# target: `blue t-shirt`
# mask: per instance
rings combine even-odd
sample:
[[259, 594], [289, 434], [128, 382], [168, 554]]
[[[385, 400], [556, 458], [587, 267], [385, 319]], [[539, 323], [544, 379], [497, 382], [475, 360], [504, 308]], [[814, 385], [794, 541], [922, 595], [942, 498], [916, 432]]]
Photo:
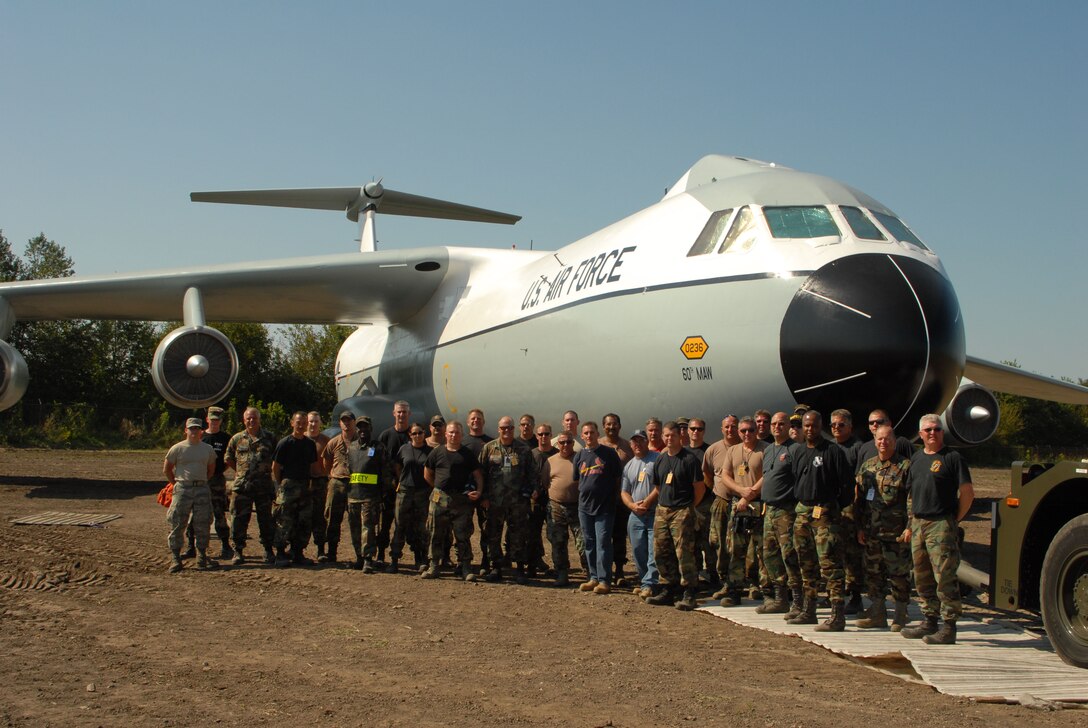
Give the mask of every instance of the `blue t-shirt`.
[[622, 490], [630, 495], [633, 501], [638, 502], [645, 499], [654, 489], [653, 472], [653, 465], [658, 456], [658, 452], [648, 451], [644, 459], [633, 457], [623, 466]]
[[579, 510], [589, 515], [597, 516], [615, 510], [622, 470], [621, 461], [613, 448], [600, 444], [594, 449], [584, 448], [575, 454], [573, 460], [573, 476], [579, 491]]

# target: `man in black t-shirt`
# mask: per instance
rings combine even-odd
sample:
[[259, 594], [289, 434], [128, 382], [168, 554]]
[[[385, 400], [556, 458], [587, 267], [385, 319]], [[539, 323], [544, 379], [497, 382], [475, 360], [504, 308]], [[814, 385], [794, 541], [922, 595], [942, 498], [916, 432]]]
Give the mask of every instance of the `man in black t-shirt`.
[[421, 423], [412, 423], [408, 428], [409, 442], [401, 447], [393, 459], [395, 491], [395, 523], [390, 552], [390, 563], [385, 572], [396, 574], [404, 545], [408, 543], [414, 555], [417, 570], [422, 571], [428, 561], [425, 539], [428, 504], [431, 489], [424, 477], [424, 464], [432, 449], [426, 442], [426, 430]]
[[[275, 451], [272, 464], [272, 479], [276, 486], [276, 506], [275, 517], [276, 525], [275, 544], [277, 551], [276, 566], [288, 566], [292, 561], [297, 564], [311, 563], [303, 556], [311, 527], [311, 506], [309, 496], [309, 477], [311, 464], [317, 460], [317, 449], [315, 443], [306, 436], [307, 416], [305, 412], [294, 412], [291, 422], [292, 433], [280, 441]], [[291, 559], [287, 557], [286, 548], [291, 543]]]
[[[394, 425], [381, 432], [377, 439], [382, 445], [392, 464], [396, 464], [401, 447], [409, 442], [409, 420], [411, 413], [409, 402], [399, 399], [393, 406]], [[392, 529], [395, 519], [395, 512], [397, 496], [396, 483], [391, 480], [382, 493], [382, 509], [377, 537], [377, 563], [383, 563], [386, 549], [390, 546]]]
[[[232, 559], [234, 554], [230, 546], [230, 532], [226, 514], [229, 505], [224, 476], [225, 468], [224, 455], [231, 436], [221, 430], [223, 409], [219, 407], [209, 407], [206, 420], [207, 428], [202, 437], [202, 442], [211, 445], [216, 454], [215, 474], [209, 480], [214, 525], [216, 533], [222, 544], [222, 549], [217, 559]], [[185, 555], [190, 557], [195, 555], [195, 547], [193, 527], [191, 521], [186, 532], [189, 544], [189, 552]]]
[[647, 499], [658, 504], [654, 526], [654, 553], [659, 572], [660, 593], [647, 599], [647, 604], [666, 605], [676, 603], [677, 608], [687, 611], [696, 608], [695, 593], [698, 575], [695, 565], [695, 508], [705, 494], [702, 468], [698, 456], [681, 445], [681, 432], [676, 422], [670, 421], [663, 426], [664, 448], [653, 467], [654, 489]]
[[438, 576], [440, 562], [445, 550], [445, 534], [452, 525], [461, 576], [466, 581], [475, 581], [476, 577], [471, 570], [472, 551], [470, 540], [472, 533], [472, 515], [478, 503], [486, 503], [483, 498], [483, 479], [478, 458], [468, 447], [462, 445], [463, 427], [460, 422], [454, 421], [447, 424], [445, 445], [434, 449], [428, 456], [424, 464], [424, 478], [433, 488], [429, 510], [429, 533], [430, 563], [428, 569], [420, 576], [430, 579]]
[[[959, 583], [956, 574], [960, 561], [958, 524], [969, 512], [974, 495], [969, 469], [959, 453], [945, 448], [940, 416], [928, 413], [921, 418], [919, 426], [923, 448], [911, 457], [909, 476], [908, 507], [913, 517], [910, 532], [916, 591], [922, 604], [923, 620], [919, 624], [902, 628], [901, 635], [907, 638], [922, 638], [928, 644], [955, 644], [956, 622], [962, 611]], [[938, 614], [945, 620], [938, 631]]]

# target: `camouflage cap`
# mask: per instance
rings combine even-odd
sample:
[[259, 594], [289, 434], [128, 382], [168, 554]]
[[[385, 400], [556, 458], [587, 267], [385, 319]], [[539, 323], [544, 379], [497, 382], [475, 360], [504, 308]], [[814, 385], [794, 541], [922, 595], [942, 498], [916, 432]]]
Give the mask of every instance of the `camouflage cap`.
[[207, 420], [221, 420], [224, 413], [224, 409], [220, 407], [209, 407], [207, 411]]
[[340, 421], [346, 420], [350, 420], [355, 421], [355, 416], [352, 412], [345, 410], [339, 417]]
[[203, 421], [199, 418], [193, 417], [187, 419], [186, 425], [186, 429], [196, 428], [203, 429]]
[[434, 424], [438, 423], [445, 424], [445, 421], [442, 415], [436, 413], [430, 420], [430, 424]]
[[372, 422], [370, 417], [364, 415], [357, 417], [355, 421], [357, 425], [363, 424], [372, 425]]
[[674, 421], [678, 425], [682, 427], [686, 427], [689, 423], [689, 418], [685, 417], [677, 417]]

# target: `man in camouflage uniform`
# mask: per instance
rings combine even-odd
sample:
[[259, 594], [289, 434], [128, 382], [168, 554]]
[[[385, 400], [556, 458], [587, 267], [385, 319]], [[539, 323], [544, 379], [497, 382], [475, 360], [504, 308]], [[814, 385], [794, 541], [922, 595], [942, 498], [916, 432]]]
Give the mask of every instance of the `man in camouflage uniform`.
[[[969, 469], [959, 453], [944, 448], [943, 429], [939, 415], [927, 414], [922, 417], [919, 424], [923, 448], [912, 455], [909, 473], [909, 509], [913, 517], [910, 528], [915, 586], [922, 604], [923, 619], [920, 624], [903, 628], [900, 633], [907, 638], [920, 638], [930, 644], [954, 644], [956, 639], [956, 622], [962, 611], [959, 583], [956, 574], [960, 561], [958, 524], [969, 512], [974, 495]], [[937, 629], [938, 614], [944, 619], [941, 629]]]
[[424, 479], [433, 487], [428, 519], [428, 529], [430, 540], [430, 565], [420, 578], [432, 579], [438, 577], [440, 564], [445, 547], [447, 531], [452, 529], [457, 552], [461, 579], [471, 582], [477, 579], [471, 568], [472, 552], [470, 539], [473, 531], [472, 518], [477, 503], [484, 502], [483, 494], [484, 486], [478, 456], [467, 446], [462, 445], [463, 425], [454, 420], [446, 425], [446, 440], [444, 446], [436, 447], [428, 456], [424, 466]]
[[[278, 442], [272, 465], [272, 478], [276, 488], [276, 509], [274, 513], [276, 525], [277, 566], [283, 567], [291, 564], [306, 565], [312, 563], [303, 555], [310, 536], [311, 503], [309, 491], [310, 469], [318, 459], [316, 444], [306, 436], [307, 422], [306, 412], [294, 412], [291, 421], [292, 433]], [[287, 553], [289, 546], [291, 550], [290, 558]]]
[[845, 627], [844, 601], [844, 574], [839, 516], [841, 495], [844, 488], [853, 489], [854, 473], [849, 470], [842, 449], [822, 438], [822, 414], [810, 409], [803, 416], [801, 425], [806, 444], [798, 450], [794, 463], [795, 481], [795, 495], [798, 501], [795, 511], [794, 540], [803, 581], [804, 601], [802, 612], [786, 622], [797, 625], [817, 624], [816, 607], [818, 583], [821, 577], [826, 581], [833, 614], [825, 622], [817, 625], [816, 631], [843, 631]]
[[875, 432], [877, 455], [860, 464], [856, 478], [858, 494], [866, 506], [859, 538], [866, 551], [867, 588], [871, 604], [864, 617], [857, 620], [856, 625], [860, 628], [888, 628], [885, 600], [889, 581], [895, 605], [895, 614], [891, 630], [898, 631], [905, 625], [910, 587], [911, 554], [907, 510], [907, 483], [910, 461], [897, 457], [895, 433], [889, 424], [877, 428]]
[[[502, 563], [517, 562], [517, 583], [526, 584], [526, 548], [529, 505], [533, 491], [537, 489], [539, 477], [530, 450], [514, 437], [514, 423], [512, 417], [504, 416], [498, 421], [499, 437], [483, 446], [479, 456], [484, 482], [484, 496], [488, 502], [488, 551], [491, 557], [491, 570], [485, 577], [490, 583], [502, 580]], [[503, 528], [505, 524], [510, 552], [502, 559]]]
[[[858, 539], [859, 524], [864, 520], [864, 503], [856, 503], [855, 490], [851, 488], [843, 491], [840, 502], [841, 508], [840, 519], [844, 557], [845, 589], [849, 597], [844, 609], [845, 615], [856, 615], [862, 608], [862, 595], [867, 579], [864, 564], [864, 549]], [[857, 460], [861, 442], [854, 434], [852, 415], [848, 409], [836, 409], [831, 413], [830, 422], [831, 433], [837, 445], [843, 450], [849, 470], [856, 473], [859, 464]]]
[[763, 483], [761, 491], [762, 499], [767, 505], [763, 526], [763, 555], [767, 576], [774, 589], [774, 599], [756, 608], [757, 613], [786, 613], [786, 620], [796, 617], [802, 610], [803, 599], [801, 574], [793, 541], [796, 501], [794, 494], [795, 479], [793, 469], [793, 462], [799, 446], [788, 437], [789, 419], [785, 412], [777, 412], [770, 419], [770, 428], [773, 438], [763, 453]]
[[191, 522], [194, 529], [196, 551], [199, 557], [199, 568], [213, 568], [219, 565], [206, 556], [212, 512], [208, 480], [214, 473], [216, 458], [213, 448], [201, 441], [202, 425], [200, 418], [188, 418], [186, 425], [186, 439], [172, 446], [165, 457], [163, 470], [168, 482], [173, 488], [172, 500], [166, 519], [171, 528], [168, 538], [168, 545], [172, 554], [170, 573], [178, 573], [182, 568], [180, 549], [183, 543], [186, 526]]
[[734, 500], [728, 531], [729, 565], [727, 580], [729, 587], [719, 604], [724, 607], [740, 605], [747, 576], [746, 562], [750, 544], [755, 543], [755, 559], [759, 576], [760, 591], [767, 602], [771, 601], [772, 588], [763, 565], [762, 541], [763, 523], [763, 504], [761, 497], [763, 470], [763, 453], [768, 445], [757, 438], [754, 419], [746, 416], [739, 420], [738, 426], [741, 442], [727, 449], [721, 477]]
[[309, 490], [311, 517], [311, 529], [313, 540], [317, 549], [317, 557], [320, 562], [325, 554], [327, 531], [327, 522], [324, 514], [328, 487], [328, 470], [323, 457], [325, 448], [331, 439], [323, 433], [324, 425], [319, 412], [312, 411], [307, 414], [307, 435], [314, 443], [317, 449], [318, 459], [313, 463], [310, 471]]
[[384, 493], [392, 488], [392, 462], [382, 443], [372, 439], [372, 423], [369, 417], [361, 416], [356, 419], [357, 438], [347, 445], [350, 470], [347, 504], [347, 516], [352, 542], [356, 556], [354, 567], [366, 573], [374, 573], [374, 558], [378, 551], [380, 518], [382, 513]]
[[355, 415], [349, 411], [343, 411], [339, 417], [340, 432], [327, 443], [322, 456], [324, 466], [329, 475], [328, 489], [324, 506], [324, 519], [326, 523], [325, 541], [327, 550], [323, 556], [319, 556], [318, 561], [324, 563], [336, 563], [343, 519], [347, 508], [347, 499], [351, 470], [348, 454], [348, 446], [357, 439], [358, 433], [355, 423]]
[[271, 433], [261, 428], [261, 413], [256, 407], [247, 407], [243, 414], [244, 430], [234, 435], [228, 444], [225, 457], [226, 468], [235, 470], [235, 476], [231, 488], [231, 536], [235, 553], [232, 563], [236, 565], [242, 564], [251, 514], [256, 513], [260, 540], [265, 550], [265, 563], [272, 564], [276, 560], [273, 553], [274, 529], [272, 514], [272, 503], [274, 496], [274, 488], [271, 477], [271, 469], [276, 443]]
[[705, 494], [702, 469], [697, 456], [689, 450], [681, 447], [680, 431], [676, 423], [670, 421], [663, 426], [664, 449], [653, 466], [654, 489], [648, 499], [653, 499], [658, 503], [654, 527], [654, 552], [659, 571], [660, 593], [648, 598], [646, 602], [653, 605], [667, 605], [675, 603], [678, 609], [687, 611], [696, 608], [695, 593], [698, 577], [695, 565], [695, 507]]

